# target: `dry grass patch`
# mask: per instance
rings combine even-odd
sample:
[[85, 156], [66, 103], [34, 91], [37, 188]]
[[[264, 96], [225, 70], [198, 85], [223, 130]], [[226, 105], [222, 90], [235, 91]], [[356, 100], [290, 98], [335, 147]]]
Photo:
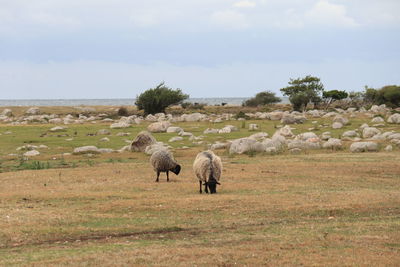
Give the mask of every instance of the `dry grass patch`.
[[121, 266], [128, 265], [175, 266], [292, 265], [378, 265], [395, 266], [400, 260], [400, 184], [399, 153], [335, 154], [314, 154], [294, 156], [247, 156], [223, 157], [225, 169], [218, 195], [198, 195], [198, 186], [191, 169], [192, 160], [199, 149], [177, 151], [175, 157], [184, 166], [181, 175], [172, 177], [172, 182], [167, 183], [162, 175], [159, 183], [154, 183], [155, 176], [146, 156], [142, 155], [134, 162], [128, 163], [101, 164], [93, 167], [14, 172], [1, 174], [0, 203], [0, 265], [98, 265]]

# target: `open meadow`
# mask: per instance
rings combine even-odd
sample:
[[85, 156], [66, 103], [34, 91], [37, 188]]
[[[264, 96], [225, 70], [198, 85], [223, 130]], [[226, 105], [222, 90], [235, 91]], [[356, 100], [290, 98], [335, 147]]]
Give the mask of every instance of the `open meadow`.
[[[341, 137], [343, 133], [370, 122], [372, 117], [360, 112], [350, 118], [350, 122], [339, 129], [331, 129], [332, 117], [307, 118], [304, 123], [291, 125], [294, 136], [311, 130], [319, 136], [328, 130], [332, 138], [343, 138], [343, 148], [338, 150], [324, 148], [293, 153], [285, 149], [277, 153], [258, 153], [230, 154], [226, 148], [214, 151], [222, 158], [224, 168], [217, 194], [211, 195], [198, 193], [198, 181], [191, 168], [197, 153], [206, 149], [211, 144], [247, 137], [255, 133], [264, 132], [272, 136], [280, 127], [280, 121], [252, 118], [219, 122], [205, 121], [177, 121], [171, 123], [200, 138], [168, 142], [178, 133], [152, 133], [156, 140], [168, 144], [176, 159], [183, 167], [179, 176], [170, 175], [171, 181], [167, 184], [165, 174], [161, 175], [159, 184], [154, 182], [156, 176], [146, 153], [126, 151], [107, 153], [72, 154], [74, 148], [89, 145], [116, 150], [127, 145], [152, 122], [146, 120], [122, 129], [110, 129], [110, 122], [101, 120], [69, 124], [60, 132], [49, 132], [54, 125], [37, 122], [19, 125], [7, 123], [0, 124], [0, 265], [37, 266], [291, 266], [398, 266], [400, 261], [400, 150], [394, 143], [392, 152], [382, 148], [392, 143], [378, 138], [379, 152], [351, 153], [349, 147], [353, 141]], [[34, 157], [23, 157], [24, 149], [16, 149], [28, 145], [36, 145], [41, 154]], [[208, 128], [221, 128], [228, 124], [238, 128], [230, 133], [203, 133]], [[400, 132], [400, 124], [384, 123], [378, 127], [381, 132]], [[96, 133], [105, 128], [111, 132], [104, 136]], [[258, 130], [249, 130], [249, 124], [258, 124]], [[65, 115], [71, 111], [53, 111]]]

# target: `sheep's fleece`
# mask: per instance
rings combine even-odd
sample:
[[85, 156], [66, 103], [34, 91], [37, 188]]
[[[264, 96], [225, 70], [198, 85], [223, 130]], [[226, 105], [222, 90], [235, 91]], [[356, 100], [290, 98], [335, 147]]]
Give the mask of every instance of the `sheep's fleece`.
[[217, 182], [218, 180], [219, 182], [222, 171], [222, 163], [220, 157], [216, 156], [212, 151], [208, 150], [209, 151], [204, 151], [199, 153], [196, 158], [194, 162], [193, 167], [195, 173], [198, 179], [203, 182], [208, 182], [208, 180], [211, 174]]

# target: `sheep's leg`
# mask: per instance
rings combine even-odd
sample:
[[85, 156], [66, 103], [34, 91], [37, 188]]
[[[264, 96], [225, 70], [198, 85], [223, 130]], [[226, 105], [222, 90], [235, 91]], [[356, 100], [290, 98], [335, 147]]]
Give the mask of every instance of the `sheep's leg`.
[[161, 172], [157, 171], [157, 177], [155, 182], [159, 182], [159, 177], [160, 173]]
[[208, 195], [209, 192], [208, 191], [208, 186], [205, 182], [205, 191]]
[[166, 170], [167, 182], [169, 182], [169, 172], [167, 171]]
[[199, 181], [200, 188], [199, 193], [202, 194], [202, 181]]

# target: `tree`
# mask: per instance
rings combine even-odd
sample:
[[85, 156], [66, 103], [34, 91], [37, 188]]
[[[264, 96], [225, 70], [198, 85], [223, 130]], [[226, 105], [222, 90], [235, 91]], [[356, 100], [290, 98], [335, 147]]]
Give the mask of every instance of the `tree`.
[[320, 78], [309, 75], [303, 78], [294, 79], [290, 79], [289, 84], [290, 86], [280, 89], [285, 96], [289, 96], [289, 99], [292, 104], [294, 109], [299, 111], [302, 109], [306, 109], [307, 105], [311, 102], [316, 106], [321, 102], [321, 95], [324, 89], [324, 85], [320, 82]]
[[333, 90], [329, 90], [331, 91], [324, 91], [323, 94], [323, 98], [326, 104], [326, 108], [328, 108], [330, 104], [334, 101], [336, 101], [344, 99], [348, 97], [348, 93], [345, 91]]
[[144, 110], [145, 114], [153, 114], [163, 112], [165, 112], [165, 110], [168, 106], [181, 103], [181, 102], [189, 97], [188, 95], [183, 93], [180, 88], [174, 90], [166, 86], [164, 81], [154, 88], [149, 89], [137, 96], [135, 104], [136, 104], [139, 110]]
[[376, 89], [365, 87], [365, 95], [364, 99], [366, 103], [372, 104], [376, 104], [378, 105], [385, 104], [391, 107], [399, 107], [400, 105], [400, 86], [392, 85], [387, 85], [389, 86], [385, 86], [380, 89]]
[[265, 105], [277, 103], [282, 101], [281, 100], [279, 97], [276, 97], [274, 92], [266, 91], [262, 91], [264, 92], [257, 93], [256, 96], [247, 100], [243, 103], [243, 106], [248, 106], [253, 107]]

